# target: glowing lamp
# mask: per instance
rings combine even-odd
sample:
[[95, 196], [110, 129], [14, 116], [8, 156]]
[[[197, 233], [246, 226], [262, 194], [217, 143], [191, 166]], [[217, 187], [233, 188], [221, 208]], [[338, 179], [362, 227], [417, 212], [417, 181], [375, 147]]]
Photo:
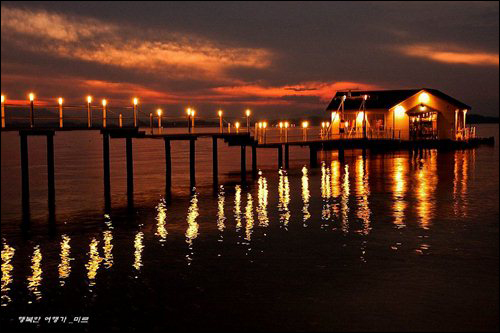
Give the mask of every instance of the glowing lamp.
[[282, 128], [283, 128], [283, 122], [279, 122], [279, 127]]
[[136, 106], [137, 106], [139, 101], [138, 98], [133, 98], [133, 105]]
[[103, 99], [102, 102], [103, 107], [105, 107], [107, 104], [107, 100], [105, 99]]
[[157, 115], [160, 117], [162, 114], [162, 109], [157, 109]]
[[422, 103], [428, 103], [430, 99], [430, 98], [429, 94], [428, 94], [424, 92], [419, 95], [419, 102]]
[[322, 128], [325, 128], [325, 122], [322, 122], [321, 125]]
[[92, 96], [87, 96], [87, 102], [89, 105], [92, 101]]
[[466, 108], [465, 110], [464, 108], [463, 113], [466, 114], [468, 110]]
[[223, 113], [223, 111], [221, 110], [218, 111], [218, 116], [221, 117], [222, 117]]
[[420, 111], [425, 111], [426, 107], [425, 105], [421, 105], [420, 107]]
[[364, 118], [364, 112], [360, 112], [357, 117], [357, 122], [362, 122]]
[[30, 102], [33, 102], [35, 98], [35, 97], [34, 93], [29, 93], [29, 98]]
[[398, 105], [394, 110], [395, 116], [398, 118], [400, 118], [404, 116], [405, 112], [406, 111], [404, 107], [400, 105]]
[[239, 129], [240, 125], [240, 123], [238, 122], [235, 123], [235, 128], [238, 129]]
[[1, 95], [1, 102], [2, 104], [5, 103], [5, 96], [3, 95]]
[[284, 124], [285, 128], [288, 128], [289, 126], [289, 122], [285, 122]]
[[303, 122], [302, 123], [302, 128], [307, 128], [309, 124], [307, 123], [309, 122], [305, 121]]
[[249, 109], [248, 108], [245, 112], [247, 117], [249, 117], [251, 113], [251, 110]]
[[61, 97], [59, 98], [58, 99], [58, 104], [61, 105], [63, 104], [63, 98]]
[[349, 123], [350, 122], [346, 121], [345, 120], [344, 125], [346, 128], [349, 127]]

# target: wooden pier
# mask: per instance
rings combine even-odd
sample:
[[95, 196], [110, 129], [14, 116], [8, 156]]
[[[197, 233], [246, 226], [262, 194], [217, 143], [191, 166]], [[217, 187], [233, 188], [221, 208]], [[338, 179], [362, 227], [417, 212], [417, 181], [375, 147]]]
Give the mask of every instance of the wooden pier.
[[338, 151], [338, 158], [343, 162], [345, 150], [361, 150], [365, 158], [367, 150], [374, 151], [437, 149], [442, 150], [464, 149], [476, 147], [482, 144], [494, 145], [494, 138], [480, 139], [471, 139], [467, 141], [441, 140], [432, 140], [406, 141], [390, 139], [318, 139], [263, 143], [258, 141], [251, 133], [190, 133], [180, 134], [154, 133], [141, 130], [137, 127], [130, 128], [49, 128], [15, 129], [20, 135], [21, 169], [22, 173], [22, 198], [23, 220], [29, 220], [30, 208], [30, 198], [28, 156], [28, 136], [46, 136], [47, 149], [48, 193], [48, 208], [50, 220], [55, 220], [56, 203], [55, 192], [54, 137], [57, 131], [84, 130], [98, 130], [102, 136], [103, 148], [103, 179], [105, 208], [108, 212], [111, 208], [110, 163], [110, 139], [125, 139], [126, 150], [127, 194], [129, 207], [133, 207], [134, 187], [133, 152], [133, 141], [149, 139], [154, 140], [163, 140], [165, 149], [165, 195], [167, 203], [171, 202], [172, 192], [172, 163], [171, 142], [180, 141], [189, 141], [189, 161], [190, 189], [193, 193], [196, 188], [196, 141], [200, 138], [212, 138], [213, 180], [213, 187], [215, 193], [219, 188], [218, 161], [218, 143], [220, 139], [229, 146], [240, 146], [241, 174], [241, 184], [247, 184], [246, 155], [247, 146], [252, 148], [251, 175], [254, 180], [258, 174], [258, 149], [276, 149], [278, 168], [289, 169], [290, 151], [290, 146], [307, 147], [310, 153], [310, 165], [313, 169], [318, 166], [317, 151]]

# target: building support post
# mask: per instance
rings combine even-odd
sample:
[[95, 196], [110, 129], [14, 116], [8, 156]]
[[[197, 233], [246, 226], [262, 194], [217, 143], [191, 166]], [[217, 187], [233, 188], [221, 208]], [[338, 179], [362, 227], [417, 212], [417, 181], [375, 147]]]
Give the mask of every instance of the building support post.
[[171, 177], [171, 147], [170, 142], [171, 141], [166, 138], [164, 138], [165, 150], [165, 165], [166, 179], [165, 183], [166, 189], [166, 200], [169, 204], [171, 201], [171, 190], [172, 186]]
[[212, 138], [212, 151], [213, 159], [212, 157], [213, 163], [213, 169], [212, 167], [213, 175], [213, 189], [216, 194], [218, 190], [218, 141], [217, 143], [218, 138], [214, 135]]
[[190, 190], [192, 193], [195, 192], [196, 181], [195, 178], [195, 139], [191, 138], [190, 141]]

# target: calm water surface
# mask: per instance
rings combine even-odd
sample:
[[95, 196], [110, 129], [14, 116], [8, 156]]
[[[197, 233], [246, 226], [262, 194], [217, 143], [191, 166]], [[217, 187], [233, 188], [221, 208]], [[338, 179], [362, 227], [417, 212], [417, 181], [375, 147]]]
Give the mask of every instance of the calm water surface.
[[[112, 211], [105, 215], [102, 176], [102, 140], [100, 134], [84, 132], [60, 133], [55, 136], [57, 223], [49, 227], [47, 212], [47, 189], [44, 139], [29, 138], [32, 223], [28, 228], [21, 228], [19, 138], [16, 133], [1, 133], [2, 329], [28, 330], [49, 329], [64, 331], [124, 330], [287, 330], [498, 330], [499, 146], [452, 152], [425, 151], [418, 155], [403, 152], [369, 155], [364, 161], [358, 152], [346, 152], [346, 163], [339, 162], [335, 152], [320, 153], [320, 168], [308, 168], [308, 150], [292, 147], [290, 171], [277, 171], [276, 150], [259, 150], [259, 177], [245, 186], [239, 185], [239, 147], [219, 146], [220, 190], [213, 194], [211, 180], [211, 141], [202, 139], [197, 142], [197, 190], [194, 196], [189, 194], [188, 143], [180, 142], [172, 146], [174, 195], [171, 206], [165, 203], [163, 141], [134, 140], [135, 208], [127, 210], [126, 192], [125, 145], [124, 140], [111, 140]], [[89, 324], [19, 324], [19, 316], [63, 316], [89, 316]], [[479, 135], [498, 137], [498, 125], [481, 125]]]

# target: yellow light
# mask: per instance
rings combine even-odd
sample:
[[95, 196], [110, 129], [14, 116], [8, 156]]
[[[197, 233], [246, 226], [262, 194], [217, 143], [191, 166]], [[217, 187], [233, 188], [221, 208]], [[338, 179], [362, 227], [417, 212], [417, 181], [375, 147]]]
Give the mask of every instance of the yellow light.
[[1, 103], [3, 104], [5, 101], [5, 96], [3, 95], [1, 95]]
[[368, 95], [364, 95], [363, 97], [365, 101], [368, 99]]
[[240, 123], [238, 122], [235, 123], [235, 128], [238, 129], [239, 129], [240, 125]]
[[468, 110], [466, 108], [465, 110], [464, 108], [463, 113], [466, 114]]
[[279, 122], [279, 127], [282, 128], [283, 128], [283, 122]]
[[218, 111], [218, 116], [221, 117], [222, 117], [223, 113], [223, 111], [221, 110]]
[[359, 114], [358, 112], [357, 121], [358, 122], [362, 122], [364, 118], [364, 112], [360, 112]]
[[139, 101], [138, 98], [134, 98], [133, 101], [133, 105], [136, 106], [137, 106]]
[[34, 93], [29, 93], [29, 99], [32, 103], [34, 101], [35, 97]]
[[346, 95], [343, 95], [342, 100], [345, 101], [346, 99]]
[[428, 94], [424, 92], [421, 94], [420, 94], [419, 98], [419, 102], [422, 103], [428, 103], [430, 99], [430, 98], [429, 94]]
[[325, 126], [328, 127], [330, 126], [330, 123], [329, 122], [325, 122]]
[[162, 115], [162, 109], [158, 108], [160, 109], [157, 109], [157, 115], [160, 116]]
[[266, 128], [267, 126], [267, 122], [263, 122], [263, 128]]
[[322, 122], [321, 125], [322, 128], [325, 128], [325, 124], [326, 126], [325, 122]]
[[186, 112], [189, 117], [191, 114], [191, 108], [187, 108]]
[[59, 97], [61, 98], [58, 98], [58, 102], [60, 106], [61, 105], [63, 104], [63, 98]]
[[247, 109], [246, 112], [246, 116], [249, 117], [251, 113], [250, 109]]
[[105, 107], [107, 104], [107, 100], [105, 99], [102, 100], [102, 105]]
[[260, 128], [264, 127], [263, 126], [262, 122], [258, 122], [258, 127]]
[[302, 124], [302, 128], [307, 128], [309, 124], [308, 123], [307, 121], [303, 121]]
[[427, 108], [426, 107], [425, 105], [421, 105], [420, 107], [420, 111], [423, 111]]
[[404, 107], [400, 105], [399, 105], [394, 109], [395, 115], [395, 117], [399, 118], [403, 117], [406, 111]]
[[285, 122], [284, 126], [285, 124], [285, 128], [288, 128], [289, 126], [289, 122]]
[[191, 110], [191, 116], [193, 116], [194, 118], [195, 114], [195, 110]]
[[347, 121], [345, 121], [344, 124], [346, 128], [349, 127], [349, 122]]
[[87, 96], [87, 102], [89, 105], [92, 101], [92, 96]]

